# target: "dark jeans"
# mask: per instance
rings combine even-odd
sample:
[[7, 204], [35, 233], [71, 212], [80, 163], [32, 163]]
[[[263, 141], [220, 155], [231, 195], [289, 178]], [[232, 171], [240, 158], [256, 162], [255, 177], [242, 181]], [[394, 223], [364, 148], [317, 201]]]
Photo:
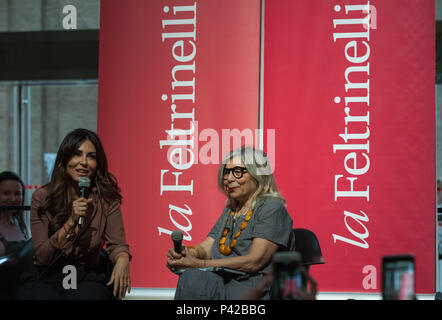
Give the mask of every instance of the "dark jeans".
[[93, 269], [86, 269], [82, 267], [77, 268], [76, 275], [76, 289], [65, 288], [63, 285], [63, 279], [69, 275], [69, 273], [65, 274], [61, 271], [50, 272], [39, 278], [38, 277], [42, 270], [35, 265], [30, 271], [23, 274], [21, 281], [22, 284], [17, 291], [15, 299], [20, 300], [109, 300], [113, 299], [112, 289], [114, 285], [106, 286], [109, 277], [104, 273], [100, 273]]

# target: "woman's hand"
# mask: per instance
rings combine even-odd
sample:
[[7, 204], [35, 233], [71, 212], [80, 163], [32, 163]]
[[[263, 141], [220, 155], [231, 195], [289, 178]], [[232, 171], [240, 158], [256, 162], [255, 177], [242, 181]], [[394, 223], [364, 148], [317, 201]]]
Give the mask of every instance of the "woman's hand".
[[129, 294], [131, 290], [129, 267], [129, 257], [127, 253], [122, 253], [118, 256], [114, 267], [112, 273], [110, 280], [106, 285], [114, 284], [113, 291], [114, 296], [118, 296], [119, 299], [123, 299], [126, 294], [126, 290]]
[[168, 253], [167, 262], [167, 267], [172, 270], [173, 269], [200, 268], [204, 267], [204, 260], [198, 259], [195, 255], [190, 253], [190, 249], [188, 252], [188, 248], [184, 248], [180, 254], [176, 253], [174, 249], [170, 249]]
[[72, 202], [72, 211], [71, 218], [74, 223], [78, 223], [79, 218], [81, 217], [85, 217], [86, 215], [89, 203], [93, 202], [93, 199], [78, 198]]
[[201, 268], [206, 267], [205, 264], [211, 256], [211, 249], [213, 245], [215, 240], [211, 237], [207, 237], [203, 242], [199, 243], [196, 247], [198, 248], [200, 256], [198, 259], [197, 254], [197, 250], [185, 247], [184, 247], [180, 254], [176, 253], [173, 248], [169, 249], [167, 256], [167, 266], [172, 272], [173, 269], [196, 268]]
[[180, 252], [182, 253], [178, 253], [173, 249], [175, 248], [170, 248], [167, 255], [167, 262], [166, 264], [168, 268], [169, 268], [172, 272], [174, 268], [169, 262], [173, 261], [178, 260], [184, 257], [187, 252], [185, 248]]

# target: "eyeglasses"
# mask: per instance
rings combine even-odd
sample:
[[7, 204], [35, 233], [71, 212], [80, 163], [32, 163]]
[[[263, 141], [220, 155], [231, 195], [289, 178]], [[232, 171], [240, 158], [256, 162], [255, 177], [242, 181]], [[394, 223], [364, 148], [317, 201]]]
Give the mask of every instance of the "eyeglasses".
[[236, 179], [238, 179], [242, 178], [243, 174], [247, 172], [247, 168], [243, 167], [235, 166], [237, 167], [229, 168], [224, 168], [223, 175], [224, 173], [224, 179], [228, 179], [227, 178], [229, 175], [231, 171]]

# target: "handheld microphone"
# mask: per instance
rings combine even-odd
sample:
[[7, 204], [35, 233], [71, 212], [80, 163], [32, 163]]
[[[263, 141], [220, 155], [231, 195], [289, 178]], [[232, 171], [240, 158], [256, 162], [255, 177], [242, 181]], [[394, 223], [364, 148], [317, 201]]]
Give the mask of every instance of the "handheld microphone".
[[[88, 177], [80, 177], [78, 184], [80, 191], [80, 197], [83, 198], [87, 198], [90, 185], [91, 185], [91, 181], [90, 180]], [[83, 221], [82, 217], [80, 217], [78, 222], [79, 226], [81, 226]]]
[[171, 238], [174, 244], [174, 249], [176, 253], [180, 254], [182, 250], [182, 244], [183, 234], [180, 230], [176, 230], [171, 233]]

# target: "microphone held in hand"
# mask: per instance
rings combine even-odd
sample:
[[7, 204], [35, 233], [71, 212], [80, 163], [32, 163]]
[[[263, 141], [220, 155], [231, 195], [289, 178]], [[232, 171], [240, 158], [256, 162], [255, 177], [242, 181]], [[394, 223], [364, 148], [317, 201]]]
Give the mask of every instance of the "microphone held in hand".
[[[87, 198], [88, 196], [89, 190], [91, 183], [90, 179], [87, 177], [80, 177], [78, 184], [80, 191], [80, 197], [83, 198]], [[81, 226], [83, 221], [82, 217], [80, 217], [78, 221], [79, 226]]]
[[171, 233], [171, 237], [174, 244], [174, 249], [176, 253], [181, 254], [182, 248], [182, 244], [183, 234], [180, 230], [176, 230]]

